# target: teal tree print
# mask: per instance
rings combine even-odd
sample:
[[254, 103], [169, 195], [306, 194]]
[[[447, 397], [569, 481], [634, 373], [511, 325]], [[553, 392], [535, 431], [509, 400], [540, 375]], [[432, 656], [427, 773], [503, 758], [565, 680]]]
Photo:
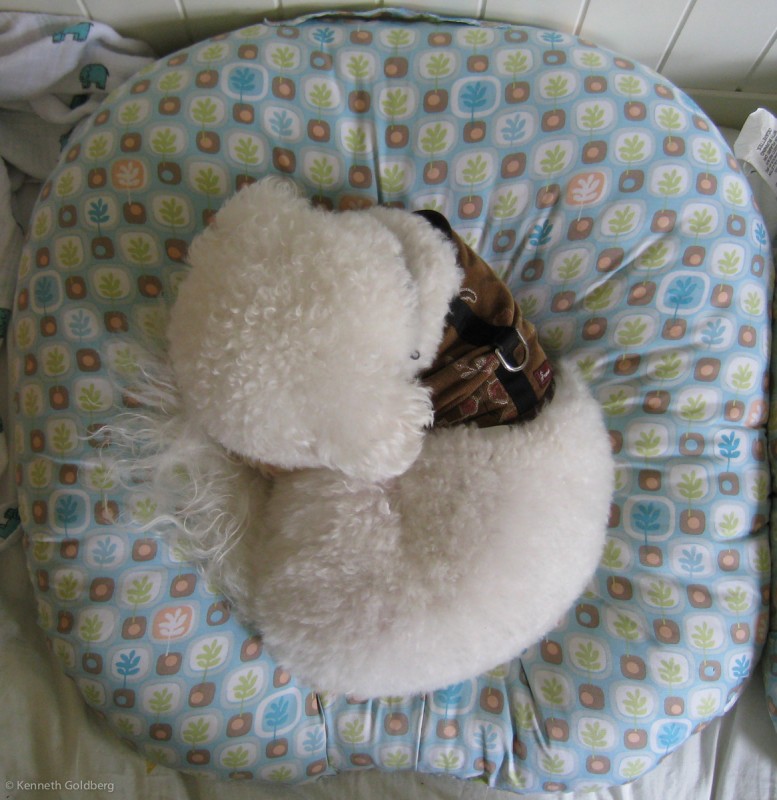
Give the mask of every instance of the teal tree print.
[[256, 79], [257, 73], [253, 70], [246, 67], [241, 67], [234, 70], [230, 75], [228, 83], [231, 90], [239, 95], [239, 100], [242, 104], [244, 95], [253, 93], [257, 91]]
[[127, 681], [128, 677], [138, 674], [140, 670], [141, 655], [136, 655], [136, 651], [133, 649], [126, 653], [120, 653], [114, 665], [115, 672], [123, 678], [122, 688], [126, 688]]
[[460, 101], [461, 107], [470, 113], [470, 121], [474, 123], [476, 113], [486, 107], [489, 101], [487, 85], [480, 81], [468, 84], [461, 92]]

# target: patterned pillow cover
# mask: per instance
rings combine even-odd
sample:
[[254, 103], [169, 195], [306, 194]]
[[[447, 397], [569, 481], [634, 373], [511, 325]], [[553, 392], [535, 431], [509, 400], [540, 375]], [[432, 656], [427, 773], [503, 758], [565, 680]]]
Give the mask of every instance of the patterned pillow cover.
[[[66, 151], [39, 199], [21, 266], [13, 323], [14, 443], [28, 558], [43, 626], [55, 652], [90, 704], [152, 760], [209, 775], [295, 782], [335, 771], [369, 766], [451, 774], [522, 792], [598, 786], [634, 780], [735, 701], [767, 636], [769, 568], [765, 373], [768, 361], [771, 264], [765, 230], [748, 186], [719, 134], [691, 100], [652, 71], [581, 39], [542, 29], [402, 17], [377, 20], [351, 15], [253, 27], [208, 40], [159, 61], [114, 93]], [[187, 243], [231, 192], [266, 172], [293, 176], [322, 204], [343, 209], [376, 202], [439, 209], [509, 282], [551, 353], [574, 356], [604, 407], [619, 468], [608, 543], [590, 588], [552, 633], [514, 662], [424, 697], [353, 698], [312, 691], [282, 668], [175, 549], [137, 527], [154, 512], [148, 487], [118, 485], [104, 427], [124, 406], [111, 372], [133, 374], [141, 341], [164, 339], [165, 309], [184, 273]]]

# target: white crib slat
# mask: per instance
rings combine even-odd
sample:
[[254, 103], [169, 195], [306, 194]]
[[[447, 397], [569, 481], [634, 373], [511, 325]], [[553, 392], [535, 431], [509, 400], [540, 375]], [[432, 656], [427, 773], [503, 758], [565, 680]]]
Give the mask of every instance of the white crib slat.
[[641, 0], [618, 0], [615, 12], [612, 0], [590, 0], [580, 33], [594, 42], [641, 62], [652, 68], [657, 66], [666, 46], [672, 35], [682, 13], [684, 4], [675, 0], [652, 0], [648, 2]]
[[81, 0], [84, 6], [92, 18], [108, 24], [123, 35], [145, 41], [160, 54], [179, 48], [191, 43], [191, 36], [175, 0], [127, 0], [121, 3], [114, 0]]
[[751, 72], [745, 80], [741, 88], [745, 92], [757, 92], [777, 94], [777, 29], [775, 29], [761, 54], [761, 60], [753, 66]]
[[385, 2], [386, 7], [395, 5], [414, 10], [427, 11], [443, 15], [449, 15], [461, 17], [477, 18], [479, 16], [481, 3], [477, 0], [456, 0], [452, 3], [451, 0], [402, 0], [402, 2], [393, 3]]
[[85, 12], [77, 0], [2, 0], [0, 7], [0, 11], [18, 11], [83, 17]]
[[275, 0], [231, 0], [227, 3], [216, 3], [211, 0], [181, 0], [194, 41], [232, 30], [258, 22], [267, 17], [274, 17], [278, 15], [279, 3]]
[[[755, 58], [762, 49], [769, 35], [777, 26], [777, 3], [773, 0], [752, 0], [734, 5], [722, 3], [718, 0], [697, 0], [687, 21], [679, 35], [662, 71], [668, 78], [683, 87], [706, 89], [733, 90], [738, 88], [749, 73]], [[724, 5], [730, 14], [727, 19], [720, 18]]]
[[585, 0], [554, 0], [550, 3], [546, 0], [485, 0], [484, 11], [484, 17], [488, 19], [542, 26], [551, 28], [568, 33], [573, 33], [579, 12]]

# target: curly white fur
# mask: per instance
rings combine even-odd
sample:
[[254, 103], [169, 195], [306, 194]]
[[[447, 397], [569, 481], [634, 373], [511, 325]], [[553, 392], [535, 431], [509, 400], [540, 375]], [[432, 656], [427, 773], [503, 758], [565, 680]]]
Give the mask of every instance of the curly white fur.
[[[244, 189], [221, 208], [214, 223], [193, 241], [188, 257], [192, 266], [172, 309], [168, 335], [176, 379], [190, 411], [213, 438], [246, 458], [288, 469], [325, 466], [375, 481], [403, 473], [418, 455], [432, 412], [428, 391], [412, 378], [421, 366], [430, 363], [442, 332], [445, 311], [461, 280], [452, 246], [422, 219], [404, 213], [404, 237], [387, 226], [382, 212], [338, 214], [336, 225], [330, 213], [313, 207], [288, 184], [269, 178]], [[441, 313], [421, 314], [417, 309], [430, 293], [428, 286], [434, 287]], [[410, 262], [423, 265], [426, 283], [421, 290], [406, 266]]]
[[[461, 278], [450, 243], [421, 218], [387, 208], [333, 215], [313, 209], [292, 190], [265, 180], [228, 203], [191, 248], [192, 267], [171, 314], [169, 354], [152, 360], [138, 396], [144, 406], [113, 431], [127, 455], [128, 477], [158, 487], [159, 517], [149, 525], [169, 531], [234, 603], [239, 615], [261, 634], [274, 657], [315, 688], [368, 696], [425, 691], [469, 677], [512, 657], [542, 636], [572, 604], [597, 566], [605, 535], [613, 478], [609, 440], [597, 405], [573, 365], [560, 369], [554, 401], [530, 424], [481, 430], [464, 427], [429, 431], [430, 397], [414, 376], [434, 358], [449, 301]], [[227, 451], [292, 469], [269, 481]]]
[[429, 690], [468, 678], [515, 656], [551, 629], [584, 589], [598, 562], [605, 537], [613, 473], [609, 442], [598, 407], [574, 368], [567, 367], [559, 378], [556, 397], [536, 420], [525, 426], [478, 429], [467, 427], [437, 430], [426, 436], [420, 457], [404, 475], [381, 484], [350, 479], [330, 470], [309, 470], [280, 477], [268, 499], [266, 539], [244, 536], [236, 546], [235, 560], [255, 565], [253, 591], [240, 611], [260, 627], [270, 652], [316, 686], [368, 696]]
[[262, 634], [269, 651], [300, 678], [318, 688], [368, 697], [431, 690], [469, 677], [514, 657], [549, 631], [580, 594], [597, 566], [604, 540], [614, 472], [607, 433], [599, 409], [575, 367], [565, 363], [559, 371], [555, 399], [531, 425], [478, 429], [466, 427], [436, 430], [426, 435], [420, 457], [403, 476], [379, 483], [355, 479], [329, 469], [306, 469], [280, 475], [272, 483], [224, 451], [183, 408], [167, 363], [155, 364], [154, 378], [140, 394], [146, 408], [126, 416], [114, 427], [128, 452], [128, 476], [157, 489], [158, 515], [148, 526], [167, 533], [199, 565], [206, 578], [224, 591], [245, 623]]

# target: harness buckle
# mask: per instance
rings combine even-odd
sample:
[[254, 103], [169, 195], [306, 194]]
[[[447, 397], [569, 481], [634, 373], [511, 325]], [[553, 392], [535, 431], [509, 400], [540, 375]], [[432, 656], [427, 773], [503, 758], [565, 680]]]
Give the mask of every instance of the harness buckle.
[[525, 337], [517, 327], [514, 329], [520, 342], [523, 346], [524, 352], [524, 358], [520, 364], [511, 363], [502, 351], [501, 346], [497, 346], [495, 350], [495, 354], [503, 367], [508, 371], [512, 373], [517, 373], [523, 371], [529, 363], [530, 356], [529, 347]]

